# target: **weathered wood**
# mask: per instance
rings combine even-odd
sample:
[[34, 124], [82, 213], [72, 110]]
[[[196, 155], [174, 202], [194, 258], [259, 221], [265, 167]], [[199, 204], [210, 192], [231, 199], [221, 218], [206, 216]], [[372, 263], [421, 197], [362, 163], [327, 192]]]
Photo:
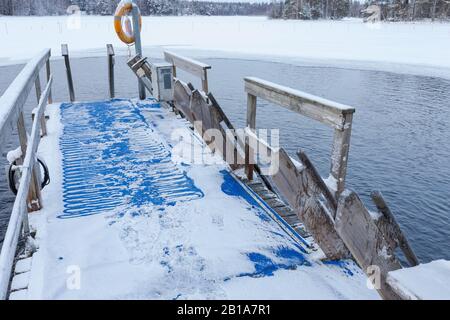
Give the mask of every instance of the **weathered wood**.
[[[46, 68], [47, 82], [50, 81], [51, 74], [51, 70], [50, 59], [46, 61]], [[52, 90], [50, 87], [50, 90], [48, 98], [48, 104], [52, 104], [53, 102], [52, 94]]]
[[190, 110], [192, 92], [187, 85], [183, 82], [177, 79], [174, 84], [174, 104], [177, 109], [186, 117], [189, 122], [193, 123], [194, 121], [193, 115], [191, 109]]
[[[41, 200], [42, 202], [39, 182], [34, 171], [31, 178], [31, 182], [28, 194], [27, 201], [28, 205], [27, 207], [29, 212], [37, 211], [41, 209]], [[26, 130], [23, 112], [20, 112], [17, 124], [18, 133], [20, 145], [22, 153], [22, 157], [18, 161], [17, 165], [23, 165], [27, 149], [28, 143], [28, 136]]]
[[[42, 92], [40, 79], [39, 74], [38, 75], [35, 81], [35, 88], [36, 92], [37, 100], [39, 103], [41, 96]], [[42, 135], [45, 136], [47, 135], [47, 129], [45, 116], [44, 116], [39, 120], [41, 121], [41, 125]]]
[[108, 64], [108, 71], [109, 87], [110, 97], [112, 100], [115, 96], [115, 76], [114, 72], [115, 58], [115, 54], [114, 49], [112, 44], [107, 44]]
[[351, 135], [353, 114], [351, 113], [343, 115], [344, 121], [343, 129], [335, 129], [333, 144], [331, 155], [331, 167], [330, 171], [332, 176], [336, 179], [337, 183], [336, 198], [345, 190], [345, 181], [346, 177]]
[[251, 181], [253, 180], [254, 170], [254, 149], [251, 147], [250, 142], [251, 137], [247, 135], [245, 137], [245, 172], [248, 180]]
[[70, 63], [68, 45], [66, 44], [62, 44], [61, 47], [62, 56], [64, 57], [65, 64], [69, 91], [70, 101], [73, 102], [75, 101], [75, 94], [73, 81]]
[[335, 221], [335, 228], [341, 238], [351, 252], [353, 256], [364, 272], [371, 276], [375, 266], [379, 270], [380, 288], [377, 288], [381, 296], [386, 299], [400, 299], [390, 288], [386, 283], [386, 279], [388, 272], [402, 268], [389, 244], [372, 219], [370, 214], [356, 193], [353, 192], [349, 194], [344, 194], [339, 198], [337, 213]]
[[303, 166], [300, 171], [286, 152], [282, 148], [278, 151], [279, 163], [279, 170], [271, 178], [271, 180], [279, 192], [289, 204], [291, 208], [295, 211], [301, 221], [312, 235], [329, 260], [337, 259], [348, 258], [351, 256], [347, 248], [334, 229], [334, 224], [332, 216], [333, 206], [324, 194], [323, 186], [317, 182], [313, 172], [310, 167]]
[[37, 100], [38, 103], [39, 101], [42, 93], [41, 86], [40, 78], [39, 74], [38, 74], [35, 81], [35, 88]]
[[312, 163], [309, 158], [304, 151], [301, 150], [297, 152], [297, 155], [304, 166], [309, 172], [317, 188], [321, 191], [328, 202], [332, 212], [333, 218], [335, 218], [337, 207], [337, 202], [333, 195]]
[[286, 87], [278, 85], [274, 83], [260, 79], [251, 77], [245, 79], [245, 89], [247, 93], [277, 104], [290, 110], [301, 114], [337, 129], [343, 130], [345, 125], [345, 115], [354, 113], [355, 109], [338, 103], [321, 98]]
[[378, 228], [382, 233], [390, 247], [393, 252], [398, 247], [402, 250], [406, 258], [411, 266], [415, 266], [419, 265], [419, 261], [417, 257], [411, 247], [406, 237], [402, 231], [399, 225], [394, 216], [380, 192], [374, 192], [370, 195], [377, 208], [379, 212], [380, 217], [374, 221]]
[[[257, 97], [249, 93], [247, 96], [247, 127], [253, 130], [256, 128], [256, 113]], [[253, 180], [254, 162], [254, 153], [252, 149], [249, 144], [250, 137], [246, 136], [245, 151], [245, 170], [248, 180]]]
[[[185, 57], [179, 55], [165, 50], [164, 55], [166, 61], [173, 64], [174, 66], [194, 75], [198, 77], [203, 81], [207, 81], [207, 70], [211, 69], [211, 66], [195, 60]], [[207, 93], [209, 91], [204, 91]]]
[[[39, 102], [36, 114], [36, 118], [33, 124], [30, 138], [26, 147], [25, 156], [21, 169], [22, 173], [18, 190], [11, 215], [9, 224], [5, 234], [4, 240], [0, 254], [0, 299], [4, 300], [7, 296], [8, 290], [14, 259], [19, 238], [22, 228], [27, 238], [30, 234], [26, 200], [31, 186], [32, 178], [35, 173], [36, 161], [36, 154], [40, 139], [40, 123], [39, 118], [43, 117], [45, 109], [45, 105], [49, 95], [52, 81], [52, 76], [49, 81], [43, 93]], [[21, 118], [20, 122], [23, 122], [23, 114]], [[23, 131], [19, 134], [23, 135]]]
[[0, 152], [4, 152], [3, 148], [11, 135], [15, 126], [16, 126], [19, 115], [26, 101], [38, 75], [40, 70], [50, 57], [50, 50], [45, 50], [28, 62], [24, 68], [0, 98]]

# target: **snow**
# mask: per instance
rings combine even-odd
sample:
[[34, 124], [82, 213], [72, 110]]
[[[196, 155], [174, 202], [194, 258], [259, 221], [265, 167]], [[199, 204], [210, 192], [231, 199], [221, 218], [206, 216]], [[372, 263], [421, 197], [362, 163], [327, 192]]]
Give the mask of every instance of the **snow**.
[[387, 281], [394, 289], [398, 293], [406, 299], [441, 300], [450, 300], [450, 261], [442, 260], [437, 260], [432, 262], [414, 267], [393, 271], [388, 273]]
[[[450, 75], [450, 23], [410, 22], [366, 24], [360, 20], [318, 21], [270, 20], [264, 17], [143, 17], [143, 29], [142, 38], [146, 55], [160, 56], [162, 48], [174, 50], [191, 50], [200, 55], [219, 57], [228, 57], [233, 56], [304, 63], [310, 62], [356, 68], [370, 68], [444, 75]], [[118, 54], [126, 54], [128, 47], [119, 41], [114, 31], [112, 17], [89, 16], [66, 17], [0, 17], [0, 41], [4, 44], [0, 53], [0, 63], [12, 63], [29, 58], [43, 48], [51, 47], [55, 56], [59, 55], [61, 43], [68, 43], [72, 56], [81, 55], [105, 55], [105, 43], [113, 43]]]
[[30, 271], [32, 262], [32, 258], [31, 257], [29, 258], [18, 260], [15, 266], [15, 273], [17, 274], [24, 273]]
[[15, 149], [8, 152], [7, 155], [7, 159], [8, 163], [12, 164], [13, 163], [18, 159], [22, 157], [22, 151], [20, 145], [19, 147]]
[[[376, 291], [367, 288], [365, 276], [353, 261], [326, 263], [312, 261], [307, 253], [301, 251], [302, 244], [293, 239], [272, 219], [263, 218], [264, 209], [250, 200], [223, 187], [233, 183], [233, 177], [225, 174], [226, 164], [196, 165], [179, 163], [205, 197], [168, 205], [144, 205], [138, 208], [130, 204], [110, 210], [100, 210], [94, 215], [62, 219], [58, 218], [64, 211], [62, 168], [63, 152], [58, 142], [64, 131], [60, 121], [64, 115], [56, 104], [48, 107], [48, 136], [44, 137], [39, 148], [39, 156], [47, 161], [52, 177], [50, 185], [43, 190], [44, 209], [30, 216], [30, 223], [37, 231], [36, 238], [39, 249], [34, 253], [26, 297], [33, 299], [230, 299], [250, 298], [269, 299], [379, 299]], [[187, 122], [164, 109], [143, 107], [139, 114], [151, 125], [146, 134], [156, 141], [165, 141], [164, 145], [173, 150], [172, 132], [176, 128], [190, 132]], [[136, 134], [140, 124], [131, 120], [132, 126], [122, 132], [128, 139]], [[129, 139], [134, 152], [139, 151], [138, 140]], [[75, 106], [80, 113], [80, 124], [84, 123], [82, 107]], [[199, 139], [193, 139], [193, 144], [200, 144]], [[138, 179], [133, 189], [140, 188]], [[75, 278], [80, 275], [79, 287]], [[126, 119], [130, 114], [120, 114]], [[277, 255], [278, 249], [285, 254]], [[301, 262], [303, 255], [307, 262]], [[113, 122], [112, 127], [120, 125]], [[100, 143], [100, 152], [104, 149]]]

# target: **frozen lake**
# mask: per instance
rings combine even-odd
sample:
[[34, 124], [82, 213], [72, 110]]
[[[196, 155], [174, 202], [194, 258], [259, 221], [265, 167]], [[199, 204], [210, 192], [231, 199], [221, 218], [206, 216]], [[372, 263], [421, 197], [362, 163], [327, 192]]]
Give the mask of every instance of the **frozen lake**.
[[[348, 187], [357, 191], [368, 205], [370, 192], [374, 190], [382, 191], [422, 262], [443, 258], [450, 259], [450, 210], [447, 201], [450, 197], [450, 92], [450, 81], [442, 78], [374, 71], [357, 70], [309, 65], [298, 65], [250, 60], [211, 58], [201, 58], [213, 66], [210, 76], [210, 89], [236, 126], [243, 126], [246, 114], [246, 97], [244, 93], [242, 80], [244, 76], [255, 76], [353, 106], [356, 110], [348, 170]], [[328, 128], [304, 119], [283, 109], [261, 102], [258, 106], [257, 124], [259, 128], [280, 128], [281, 142], [293, 156], [299, 148], [303, 148], [318, 167], [323, 176], [327, 176], [332, 133]], [[105, 99], [108, 95], [106, 58], [85, 58], [72, 61], [77, 100]], [[117, 57], [116, 82], [117, 96], [127, 97], [136, 96], [136, 80], [125, 65], [125, 57]], [[0, 184], [0, 239], [4, 232], [13, 200], [2, 174]], [[68, 100], [65, 75], [61, 59], [52, 63], [55, 76], [54, 101]], [[20, 70], [21, 66], [0, 66], [0, 95]], [[31, 94], [27, 105], [28, 111], [35, 105], [35, 96]], [[16, 141], [10, 147], [16, 147]]]

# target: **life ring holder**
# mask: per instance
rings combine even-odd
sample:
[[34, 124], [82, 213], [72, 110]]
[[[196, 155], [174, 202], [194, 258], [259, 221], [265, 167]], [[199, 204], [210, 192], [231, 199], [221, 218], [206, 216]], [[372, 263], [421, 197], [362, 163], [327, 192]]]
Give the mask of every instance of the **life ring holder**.
[[[117, 34], [121, 41], [129, 45], [133, 44], [135, 41], [134, 35], [131, 30], [124, 30], [124, 27], [122, 21], [123, 18], [126, 17], [132, 12], [133, 4], [131, 1], [127, 2], [121, 1], [118, 6], [115, 13], [114, 18], [114, 27]], [[142, 18], [139, 8], [139, 23], [140, 31], [142, 28]]]

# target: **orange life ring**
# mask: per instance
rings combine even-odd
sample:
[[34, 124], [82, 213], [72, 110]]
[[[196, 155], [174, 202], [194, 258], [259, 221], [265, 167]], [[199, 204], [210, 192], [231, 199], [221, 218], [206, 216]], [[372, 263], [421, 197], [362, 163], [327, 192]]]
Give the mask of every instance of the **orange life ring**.
[[[135, 42], [134, 35], [131, 26], [131, 21], [128, 16], [132, 11], [132, 2], [125, 2], [121, 1], [116, 10], [114, 18], [114, 24], [115, 30], [120, 40], [127, 44], [131, 44]], [[142, 18], [139, 10], [139, 23], [140, 31], [142, 28]]]

